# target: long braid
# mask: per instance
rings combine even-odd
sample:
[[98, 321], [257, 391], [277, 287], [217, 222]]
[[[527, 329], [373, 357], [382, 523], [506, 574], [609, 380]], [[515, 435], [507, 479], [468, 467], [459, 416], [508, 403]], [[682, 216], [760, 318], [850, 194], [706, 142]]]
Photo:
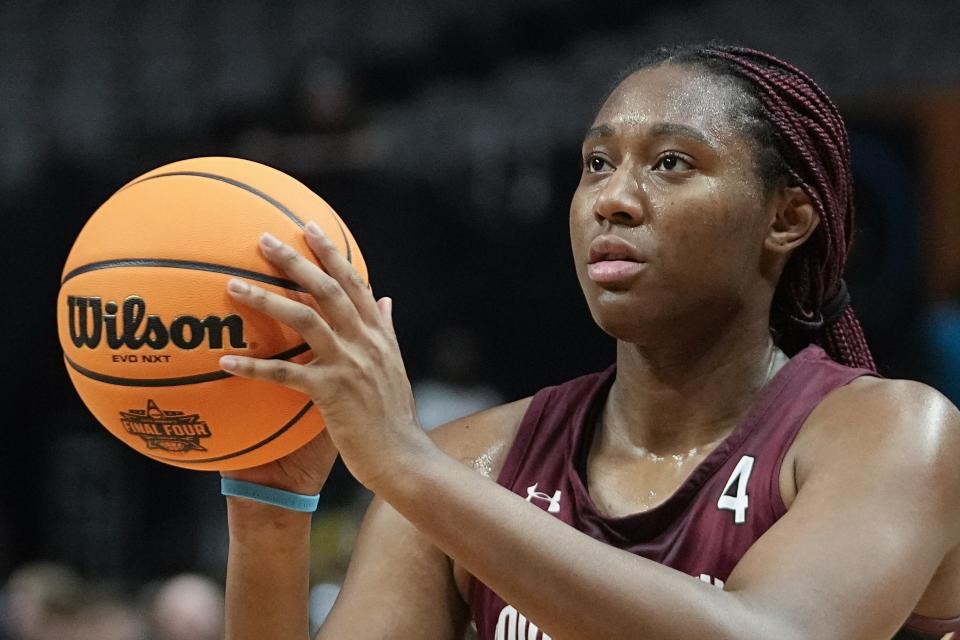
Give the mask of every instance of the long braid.
[[760, 167], [765, 179], [783, 176], [804, 191], [819, 214], [819, 224], [810, 240], [795, 251], [784, 269], [774, 299], [772, 322], [780, 337], [778, 341], [786, 350], [794, 351], [811, 342], [819, 344], [839, 363], [876, 370], [875, 364], [858, 320], [848, 304], [849, 298], [842, 277], [852, 242], [854, 217], [853, 186], [848, 135], [839, 110], [818, 85], [806, 74], [795, 67], [767, 53], [747, 48], [711, 45], [659, 50], [643, 58], [633, 70], [668, 62], [697, 65], [716, 75], [738, 80], [759, 105], [756, 128], [760, 144], [768, 146], [766, 167]]

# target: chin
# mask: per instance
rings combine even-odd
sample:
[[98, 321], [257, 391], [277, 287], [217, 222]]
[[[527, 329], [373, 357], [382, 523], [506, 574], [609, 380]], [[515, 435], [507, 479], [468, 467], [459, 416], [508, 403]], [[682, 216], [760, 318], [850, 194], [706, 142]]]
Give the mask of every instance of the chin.
[[641, 342], [658, 332], [657, 327], [661, 327], [668, 320], [663, 313], [664, 306], [648, 300], [639, 300], [635, 293], [628, 291], [617, 291], [603, 290], [587, 303], [594, 321], [604, 332], [618, 340], [626, 342]]

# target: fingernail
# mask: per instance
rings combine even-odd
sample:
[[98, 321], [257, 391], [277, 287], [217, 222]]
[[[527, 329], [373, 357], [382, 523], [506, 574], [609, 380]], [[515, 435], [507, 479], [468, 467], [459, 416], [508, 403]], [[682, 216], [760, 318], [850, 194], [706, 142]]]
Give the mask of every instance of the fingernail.
[[235, 357], [231, 356], [222, 356], [219, 361], [221, 367], [226, 370], [232, 370], [236, 369], [238, 365], [238, 361]]
[[245, 282], [241, 280], [235, 279], [230, 279], [228, 282], [228, 288], [231, 292], [243, 294], [247, 293], [250, 289], [249, 285]]
[[269, 248], [274, 249], [280, 247], [282, 243], [276, 237], [266, 231], [261, 237], [261, 243], [265, 246]]
[[306, 232], [313, 237], [320, 238], [325, 237], [321, 229], [317, 223], [313, 221], [308, 221], [304, 228]]

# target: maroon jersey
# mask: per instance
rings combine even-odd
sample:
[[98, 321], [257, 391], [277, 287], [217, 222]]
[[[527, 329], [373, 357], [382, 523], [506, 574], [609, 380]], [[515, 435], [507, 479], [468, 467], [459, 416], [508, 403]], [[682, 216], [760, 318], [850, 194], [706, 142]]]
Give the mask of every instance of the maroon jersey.
[[[832, 361], [820, 347], [810, 346], [789, 360], [765, 386], [734, 431], [699, 464], [670, 498], [652, 510], [622, 517], [608, 517], [598, 510], [587, 491], [586, 458], [599, 413], [615, 375], [615, 367], [542, 390], [533, 396], [496, 482], [593, 538], [673, 568], [719, 588], [754, 542], [787, 512], [779, 491], [780, 468], [786, 452], [806, 418], [829, 392], [870, 371], [846, 367]], [[548, 636], [476, 578], [470, 583], [470, 605], [481, 640], [549, 640]], [[960, 618], [948, 621], [913, 616], [896, 638], [938, 638], [951, 630], [960, 629]]]

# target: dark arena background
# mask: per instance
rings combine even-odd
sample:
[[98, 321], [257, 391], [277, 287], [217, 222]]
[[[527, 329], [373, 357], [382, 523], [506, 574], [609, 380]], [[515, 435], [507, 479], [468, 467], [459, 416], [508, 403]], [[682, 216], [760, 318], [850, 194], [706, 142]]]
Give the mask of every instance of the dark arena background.
[[[574, 275], [566, 221], [569, 199], [579, 178], [579, 144], [594, 111], [618, 75], [641, 52], [656, 45], [716, 38], [768, 50], [808, 71], [838, 103], [851, 132], [859, 226], [847, 281], [882, 374], [923, 380], [960, 402], [960, 3], [950, 0], [928, 2], [795, 0], [772, 2], [593, 3], [568, 0], [490, 0], [479, 2], [364, 0], [237, 0], [226, 2], [91, 0], [87, 2], [0, 1], [0, 219], [3, 225], [2, 368], [5, 418], [0, 433], [0, 585], [16, 577], [56, 582], [68, 610], [80, 590], [126, 625], [148, 624], [171, 577], [187, 573], [196, 587], [222, 587], [226, 548], [225, 510], [216, 475], [166, 467], [129, 451], [92, 419], [67, 378], [56, 334], [55, 308], [60, 272], [73, 240], [92, 211], [126, 181], [161, 164], [193, 156], [228, 155], [260, 161], [292, 174], [329, 201], [348, 223], [365, 255], [376, 294], [393, 296], [399, 340], [427, 422], [445, 414], [525, 396], [543, 386], [604, 367], [613, 360], [613, 341], [593, 325]], [[341, 578], [357, 523], [368, 497], [341, 467], [325, 492], [315, 522], [316, 618]], [[10, 636], [8, 606], [0, 616], [0, 639]]]

